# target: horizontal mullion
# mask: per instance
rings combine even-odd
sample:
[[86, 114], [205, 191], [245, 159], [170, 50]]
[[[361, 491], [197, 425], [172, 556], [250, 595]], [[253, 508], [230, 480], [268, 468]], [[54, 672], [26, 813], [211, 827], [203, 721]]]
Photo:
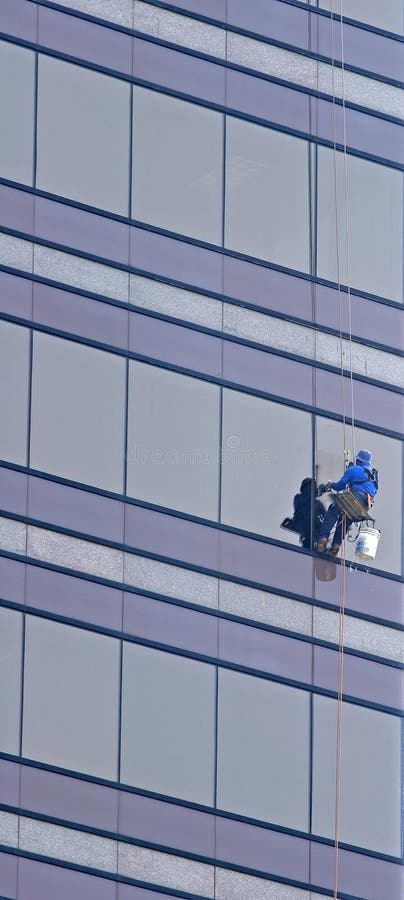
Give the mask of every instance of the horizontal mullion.
[[[145, 363], [163, 369], [185, 375], [242, 393], [268, 400], [337, 421], [352, 425], [352, 418], [347, 415], [343, 416], [338, 413], [300, 401], [295, 400], [245, 385], [241, 382], [234, 382], [209, 373], [193, 369], [187, 366], [172, 363], [144, 354], [92, 340], [86, 337], [61, 330], [25, 319], [20, 319], [5, 313], [0, 313], [0, 319], [27, 328], [107, 352], [115, 355]], [[361, 428], [388, 436], [400, 441], [404, 441], [404, 434], [391, 429], [383, 428], [355, 417], [355, 426]], [[374, 386], [401, 395], [403, 390], [394, 386], [378, 383]], [[357, 376], [358, 381], [370, 383], [364, 376]], [[318, 364], [317, 368], [325, 368], [325, 364]], [[304, 365], [311, 365], [306, 360]], [[334, 374], [340, 374], [337, 369]], [[346, 371], [346, 378], [350, 373]]]
[[[338, 644], [306, 633], [284, 628], [213, 607], [203, 606], [178, 598], [155, 592], [131, 584], [111, 582], [101, 578], [95, 582], [105, 585], [117, 587], [125, 593], [130, 593], [173, 606], [194, 611], [206, 616], [236, 623], [244, 626], [300, 641], [334, 651], [338, 651]], [[63, 615], [46, 609], [10, 601], [0, 595], [0, 607], [8, 608], [57, 621], [131, 642], [134, 638], [133, 633], [107, 627], [88, 620]], [[396, 660], [344, 645], [344, 654], [362, 659], [392, 668], [404, 670], [404, 664]], [[38, 564], [39, 568], [42, 564], [59, 574], [68, 574], [72, 577], [86, 577], [89, 573], [53, 564], [37, 558], [26, 556], [26, 565]], [[312, 600], [311, 605], [321, 608], [321, 601]], [[349, 618], [359, 619], [358, 615], [346, 613]], [[363, 614], [362, 621], [372, 621]], [[396, 626], [398, 631], [404, 630], [404, 626]], [[148, 639], [139, 638], [140, 643]], [[299, 602], [308, 602], [306, 599]]]
[[[25, 466], [14, 464], [9, 464], [5, 461], [0, 460], [0, 466], [29, 475], [70, 487], [96, 494], [100, 496], [120, 501], [130, 505], [160, 513], [185, 521], [211, 528], [217, 531], [232, 534], [265, 544], [287, 550], [294, 553], [303, 554], [318, 558], [315, 551], [296, 546], [287, 542], [219, 522], [215, 520], [211, 520], [125, 495], [119, 494], [79, 482], [60, 477]], [[0, 515], [9, 518], [39, 527], [56, 531], [61, 530], [56, 526], [46, 522], [0, 509]], [[370, 570], [374, 576], [380, 576], [399, 583], [403, 583], [404, 577], [384, 570], [373, 568]], [[127, 545], [94, 536], [90, 536], [92, 541], [107, 546], [122, 550], [138, 548], [131, 548]], [[369, 574], [369, 566], [356, 562], [349, 564], [350, 568], [354, 568]], [[71, 531], [65, 528], [64, 533], [87, 540], [86, 533]], [[342, 561], [336, 558], [332, 563], [342, 566]], [[138, 555], [145, 555], [139, 550]], [[153, 554], [153, 558], [158, 558]]]
[[[324, 286], [345, 294], [372, 301], [402, 311], [403, 302], [390, 299], [342, 284], [266, 260], [196, 239], [180, 233], [167, 230], [138, 220], [128, 219], [98, 208], [79, 203], [61, 196], [38, 190], [30, 186], [0, 178], [0, 185], [50, 200], [58, 204], [71, 207], [145, 231], [173, 239], [185, 244], [201, 248], [223, 256], [243, 261], [306, 281]], [[118, 270], [136, 273], [139, 269], [128, 264], [95, 254], [83, 251], [78, 248], [64, 245], [46, 238], [42, 238], [0, 223], [0, 232], [31, 241], [43, 246], [69, 253], [91, 261], [102, 263]], [[164, 281], [186, 287], [186, 284], [164, 277]], [[209, 292], [211, 296], [222, 297], [218, 292]], [[201, 288], [198, 293], [205, 293]]]
[[[137, 84], [155, 90], [222, 112], [270, 127], [330, 147], [334, 146], [332, 141], [281, 125], [217, 103], [179, 91], [119, 70], [104, 66], [82, 57], [78, 57], [4, 32], [0, 32], [0, 39], [13, 43], [39, 53], [90, 69], [133, 84]], [[140, 39], [189, 56], [266, 81], [286, 87], [325, 101], [399, 125], [403, 121], [397, 116], [338, 97], [333, 99], [332, 95], [282, 78], [252, 69], [247, 66], [207, 55], [191, 49], [165, 41], [152, 35], [136, 32], [135, 36]], [[348, 146], [345, 152], [400, 169], [402, 164], [392, 161], [366, 154]], [[272, 41], [272, 45], [287, 49], [291, 49], [286, 45]], [[403, 87], [402, 83], [391, 82], [391, 87]], [[345, 146], [337, 143], [335, 148], [345, 150]], [[259, 41], [260, 35], [248, 35]], [[386, 84], [385, 79], [378, 79]], [[359, 70], [356, 74], [364, 74]], [[369, 77], [365, 72], [364, 77]]]
[[[176, 4], [166, 3], [159, 0], [145, 0], [150, 5], [155, 6], [177, 14], [186, 18], [190, 18], [245, 37], [256, 39], [263, 43], [279, 47], [286, 50], [326, 64], [358, 74], [376, 81], [381, 81], [392, 86], [403, 87], [403, 82], [380, 73], [356, 66], [348, 62], [332, 58], [326, 55], [285, 42], [227, 22], [185, 9]], [[99, 17], [70, 8], [49, 0], [30, 0], [38, 5], [46, 6], [66, 14], [75, 16], [105, 27], [133, 36], [148, 39], [154, 37]], [[188, 53], [216, 62], [219, 58], [187, 48], [157, 38], [156, 42], [173, 46]], [[387, 32], [383, 35], [400, 42], [400, 36], [393, 33]], [[347, 20], [344, 16], [341, 21], [361, 27], [363, 26], [356, 20]], [[336, 23], [340, 24], [340, 17], [335, 12], [333, 18]], [[308, 6], [308, 11], [318, 13], [318, 8]], [[321, 9], [320, 13], [331, 19], [331, 14]], [[364, 30], [373, 30], [364, 24]]]
[[[129, 302], [124, 301], [31, 272], [0, 263], [0, 272], [24, 279], [106, 304], [173, 324], [209, 335], [240, 343], [275, 354], [320, 367], [325, 367], [341, 375], [341, 369], [313, 358], [297, 355], [226, 332], [221, 331], [190, 320], [181, 318]], [[242, 300], [227, 295], [205, 290], [197, 286], [153, 273], [137, 267], [122, 267], [118, 271], [125, 271], [159, 283], [177, 287], [230, 305], [257, 312], [268, 317], [286, 321], [309, 329], [320, 334], [327, 334], [390, 354], [404, 359], [404, 350], [374, 341], [368, 340], [356, 334], [352, 334], [318, 323]], [[11, 320], [27, 323], [31, 327], [33, 319], [26, 319], [6, 313], [0, 313], [0, 318], [9, 316]], [[389, 389], [388, 383], [365, 377], [366, 382]], [[34, 244], [41, 242], [34, 236], [23, 237]], [[61, 252], [77, 255], [73, 249], [65, 247]], [[353, 377], [362, 377], [360, 373], [353, 372]], [[82, 255], [80, 257], [90, 261], [90, 257]], [[349, 370], [344, 370], [344, 375], [350, 375]]]
[[[84, 825], [75, 821], [67, 820], [23, 808], [15, 807], [11, 805], [0, 803], [0, 810], [19, 816], [33, 819], [37, 821], [47, 823], [92, 835], [103, 837], [133, 846], [137, 846], [173, 856], [177, 856], [211, 866], [256, 876], [266, 880], [269, 876], [264, 874], [259, 870], [253, 870], [246, 867], [224, 861], [219, 858], [196, 853], [166, 845], [131, 837], [122, 833]], [[320, 892], [326, 896], [330, 896], [330, 892], [324, 888]], [[319, 888], [314, 888], [311, 883], [309, 889], [315, 889], [317, 893]], [[349, 845], [339, 844], [344, 848]], [[389, 858], [389, 861], [395, 860], [395, 858]], [[282, 878], [279, 883], [283, 883]], [[288, 884], [293, 883], [288, 880]]]
[[[0, 758], [12, 762], [53, 773], [65, 775], [79, 781], [83, 781], [107, 787], [111, 787], [123, 792], [160, 800], [168, 804], [192, 809], [218, 817], [251, 825], [261, 828], [331, 847], [335, 847], [335, 842], [331, 839], [307, 832], [297, 830], [234, 813], [215, 807], [211, 807], [162, 794], [156, 793], [132, 786], [52, 765], [35, 760], [6, 753], [0, 751]], [[357, 854], [402, 866], [402, 862], [400, 858], [358, 846], [344, 843], [340, 841], [338, 847]], [[273, 878], [272, 873], [264, 873], [260, 870], [252, 870], [246, 867], [225, 863], [223, 867], [251, 874], [258, 874], [262, 877]], [[287, 879], [283, 880], [278, 878], [274, 879], [288, 884], [294, 883]], [[156, 845], [159, 849], [164, 850], [165, 845]], [[203, 856], [200, 861], [212, 859]], [[222, 867], [222, 861], [218, 864]], [[137, 839], [135, 843], [140, 843]]]
[[[202, 607], [195, 603], [177, 598], [173, 598], [154, 592], [73, 568], [71, 568], [7, 550], [0, 550], [0, 558], [12, 560], [22, 564], [39, 568], [80, 579], [111, 588], [148, 597], [192, 610], [199, 613], [207, 613], [213, 616], [217, 616], [219, 612], [212, 607]], [[131, 548], [130, 552], [138, 556], [183, 568], [187, 570], [209, 575], [265, 592], [272, 593], [332, 612], [337, 612], [337, 606], [315, 598], [311, 598], [271, 586], [265, 585], [224, 573], [219, 573], [214, 570], [193, 566], [185, 562], [181, 562], [172, 558], [154, 554], [140, 549]], [[346, 607], [346, 614], [352, 618], [393, 629], [400, 632], [404, 632], [404, 624], [374, 616]], [[20, 605], [8, 600], [0, 599], [1, 605], [20, 609]], [[246, 621], [256, 627], [254, 620], [247, 620], [241, 619], [241, 625]], [[38, 614], [37, 610], [32, 606], [32, 614]], [[76, 620], [80, 628], [82, 620]], [[86, 627], [92, 627], [90, 623], [86, 621]], [[92, 542], [96, 542], [97, 538], [91, 538]], [[99, 627], [93, 623], [95, 630]], [[26, 610], [24, 605], [20, 611]], [[228, 614], [221, 613], [227, 618]], [[10, 514], [6, 516], [12, 518]]]
[[[337, 376], [348, 378], [352, 376], [353, 380], [404, 396], [404, 387], [382, 380], [369, 377], [359, 372], [339, 367], [312, 357], [305, 356], [234, 334], [167, 315], [155, 310], [97, 295], [92, 296], [87, 292], [78, 289], [74, 292], [80, 296], [89, 297], [103, 303], [125, 309], [129, 312], [150, 318], [213, 337], [221, 340], [285, 359], [328, 372]], [[79, 342], [84, 342], [89, 346], [109, 352], [113, 352], [129, 358], [137, 358], [135, 353], [117, 344], [109, 344], [88, 338], [76, 331], [67, 331], [58, 329], [53, 326], [5, 312], [0, 312], [0, 321], [5, 321]], [[29, 280], [70, 292], [68, 285], [28, 274]], [[318, 325], [315, 329], [319, 335], [324, 330]], [[17, 270], [9, 270], [10, 274], [21, 275]], [[368, 342], [362, 339], [361, 344], [368, 346]], [[396, 351], [395, 355], [400, 357], [404, 354]], [[0, 271], [4, 271], [7, 267], [0, 266]], [[338, 339], [340, 334], [333, 332]], [[344, 340], [350, 340], [348, 335]], [[242, 307], [247, 308], [243, 302]], [[267, 309], [266, 314], [271, 315]]]

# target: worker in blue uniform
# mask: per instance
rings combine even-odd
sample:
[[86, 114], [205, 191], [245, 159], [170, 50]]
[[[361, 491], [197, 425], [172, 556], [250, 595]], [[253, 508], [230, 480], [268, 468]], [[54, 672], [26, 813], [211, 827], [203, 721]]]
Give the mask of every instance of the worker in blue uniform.
[[[378, 490], [378, 477], [377, 472], [372, 466], [372, 455], [369, 450], [361, 449], [357, 454], [355, 464], [349, 464], [342, 477], [337, 482], [328, 482], [325, 486], [325, 490], [343, 491], [347, 486], [366, 509], [369, 509]], [[321, 526], [316, 548], [319, 553], [325, 552], [331, 531], [336, 526], [330, 553], [337, 557], [342, 540], [343, 514], [337, 504], [331, 503], [327, 510]], [[353, 521], [346, 516], [345, 535]]]

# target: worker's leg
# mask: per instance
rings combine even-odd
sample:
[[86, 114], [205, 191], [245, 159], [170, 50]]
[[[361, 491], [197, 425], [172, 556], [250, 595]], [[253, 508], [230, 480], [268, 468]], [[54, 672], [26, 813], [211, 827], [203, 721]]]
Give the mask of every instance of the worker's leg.
[[330, 533], [341, 517], [341, 511], [336, 504], [332, 503], [328, 508], [325, 514], [323, 522], [321, 524], [319, 535], [319, 539], [328, 538]]
[[336, 527], [331, 548], [330, 553], [337, 557], [343, 538], [345, 538], [349, 529], [352, 524], [353, 520], [347, 517], [341, 517], [341, 518]]

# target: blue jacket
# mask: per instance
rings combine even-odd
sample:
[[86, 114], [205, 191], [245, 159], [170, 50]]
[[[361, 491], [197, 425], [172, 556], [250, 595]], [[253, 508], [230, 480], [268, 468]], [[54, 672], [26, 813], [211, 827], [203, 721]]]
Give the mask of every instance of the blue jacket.
[[[368, 494], [373, 497], [375, 496], [377, 488], [374, 482], [370, 480], [368, 471], [364, 469], [361, 465], [354, 465], [348, 467], [339, 481], [331, 483], [331, 487], [337, 491], [343, 490], [348, 485], [356, 493], [361, 493]], [[367, 480], [363, 482], [363, 480], [367, 475]]]

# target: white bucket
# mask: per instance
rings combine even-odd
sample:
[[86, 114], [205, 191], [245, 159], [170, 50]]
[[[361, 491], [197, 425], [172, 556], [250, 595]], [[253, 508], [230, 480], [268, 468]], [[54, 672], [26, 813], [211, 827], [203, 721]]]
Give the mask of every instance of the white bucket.
[[376, 528], [365, 525], [361, 525], [355, 551], [355, 555], [358, 559], [365, 560], [374, 560], [376, 556], [380, 535], [380, 530]]

